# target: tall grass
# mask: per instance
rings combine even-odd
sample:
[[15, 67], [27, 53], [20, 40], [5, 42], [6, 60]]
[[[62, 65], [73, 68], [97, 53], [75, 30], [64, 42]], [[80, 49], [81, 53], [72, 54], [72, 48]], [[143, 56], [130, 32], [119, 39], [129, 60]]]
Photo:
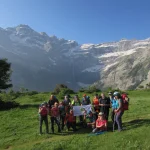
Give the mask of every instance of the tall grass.
[[[106, 133], [101, 135], [95, 136], [89, 136], [92, 129], [79, 129], [76, 133], [69, 132], [65, 132], [53, 134], [44, 134], [41, 136], [39, 136], [39, 129], [38, 112], [37, 114], [38, 109], [38, 105], [44, 101], [48, 101], [49, 97], [49, 93], [41, 93], [29, 96], [27, 95], [16, 98], [15, 101], [19, 103], [20, 107], [5, 111], [0, 111], [0, 149], [29, 150], [49, 150], [53, 149], [58, 150], [68, 150], [66, 149], [77, 150], [75, 149], [83, 150], [100, 149], [107, 150], [109, 149], [114, 150], [118, 149], [119, 150], [129, 149], [142, 150], [150, 150], [150, 141], [149, 143], [150, 135], [150, 91], [128, 91], [130, 99], [130, 106], [128, 111], [126, 111], [123, 117], [123, 126], [127, 129], [122, 132], [112, 132], [111, 127], [112, 125], [110, 120], [109, 123], [110, 130]], [[83, 93], [78, 93], [81, 98]], [[43, 123], [43, 128], [45, 132], [45, 127]], [[93, 94], [88, 95], [92, 98]]]

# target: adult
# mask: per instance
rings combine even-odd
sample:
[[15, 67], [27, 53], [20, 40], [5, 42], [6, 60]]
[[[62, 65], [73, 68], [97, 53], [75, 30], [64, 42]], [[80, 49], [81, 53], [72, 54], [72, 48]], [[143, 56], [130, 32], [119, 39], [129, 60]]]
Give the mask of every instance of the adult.
[[57, 98], [53, 95], [51, 95], [49, 100], [48, 103], [49, 109], [53, 108], [51, 107], [54, 106], [55, 103], [58, 103], [59, 105], [59, 102]]
[[121, 131], [122, 129], [122, 116], [124, 112], [123, 105], [123, 99], [122, 101], [121, 96], [119, 92], [114, 92], [114, 96], [116, 100], [117, 104], [117, 106], [115, 110], [114, 109], [115, 113], [115, 119], [118, 126], [118, 131]]
[[117, 103], [115, 98], [114, 97], [112, 92], [109, 92], [108, 94], [110, 99], [111, 109], [112, 107], [111, 113], [111, 117], [113, 124], [115, 120], [114, 119], [115, 114], [115, 110], [117, 107]]
[[42, 134], [42, 128], [43, 120], [45, 122], [46, 130], [47, 135], [49, 131], [48, 130], [48, 115], [49, 111], [47, 107], [47, 103], [45, 102], [43, 103], [42, 104], [39, 108], [39, 116], [40, 124], [39, 122], [40, 126], [40, 134]]
[[108, 120], [109, 113], [110, 103], [110, 99], [107, 97], [106, 97], [104, 93], [101, 93], [101, 97], [99, 101], [100, 103], [99, 104], [100, 108], [100, 112], [104, 113], [105, 119]]
[[58, 132], [61, 132], [60, 125], [60, 115], [58, 105], [58, 103], [55, 103], [53, 107], [51, 109], [51, 118], [50, 116], [51, 124], [51, 129], [53, 134], [54, 132], [54, 122], [57, 124], [58, 128]]
[[66, 95], [64, 98], [63, 102], [64, 104], [66, 113], [68, 113], [69, 112], [71, 108], [71, 104], [70, 95]]
[[78, 96], [79, 95], [75, 95], [71, 103], [72, 106], [80, 106], [81, 104], [80, 100]]
[[[81, 102], [78, 96], [79, 95], [75, 95], [71, 103], [72, 108], [74, 106], [80, 106], [81, 104]], [[80, 122], [81, 124], [83, 121], [83, 116], [79, 116]]]
[[84, 94], [81, 102], [81, 105], [87, 105], [91, 104], [90, 99], [90, 97], [88, 96], [85, 95], [87, 94]]

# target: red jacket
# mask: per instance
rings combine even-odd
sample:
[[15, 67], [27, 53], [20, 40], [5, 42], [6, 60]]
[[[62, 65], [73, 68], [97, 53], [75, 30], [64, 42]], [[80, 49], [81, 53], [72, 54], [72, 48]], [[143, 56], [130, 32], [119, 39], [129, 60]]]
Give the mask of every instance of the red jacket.
[[52, 107], [51, 110], [51, 117], [58, 117], [59, 115], [59, 108], [57, 107]]
[[99, 126], [97, 127], [101, 126], [105, 126], [106, 123], [107, 125], [107, 121], [105, 120], [101, 120], [97, 119], [96, 122], [96, 127]]
[[66, 114], [65, 121], [65, 122], [69, 121], [67, 122], [76, 122], [76, 117], [72, 114]]

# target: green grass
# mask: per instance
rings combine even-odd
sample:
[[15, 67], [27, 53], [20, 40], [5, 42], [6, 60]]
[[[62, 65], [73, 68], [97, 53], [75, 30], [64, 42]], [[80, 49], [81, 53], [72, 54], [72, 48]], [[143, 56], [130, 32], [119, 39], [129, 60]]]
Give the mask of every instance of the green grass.
[[[126, 111], [123, 117], [123, 126], [127, 129], [122, 132], [115, 132], [109, 131], [103, 135], [93, 136], [88, 136], [91, 131], [90, 129], [80, 129], [75, 133], [69, 132], [65, 132], [57, 134], [47, 134], [49, 135], [44, 134], [39, 137], [39, 128], [38, 115], [37, 110], [38, 112], [38, 106], [41, 102], [49, 100], [49, 94], [42, 94], [42, 93], [31, 96], [26, 96], [20, 97], [15, 100], [16, 102], [20, 103], [20, 107], [6, 111], [0, 111], [0, 149], [23, 150], [52, 150], [50, 149], [59, 150], [78, 150], [76, 149], [82, 150], [101, 149], [122, 150], [126, 149], [135, 150], [150, 150], [150, 141], [149, 143], [150, 135], [150, 91], [129, 91], [130, 103], [130, 107], [128, 111]], [[92, 98], [93, 93], [89, 96]], [[110, 128], [111, 126], [111, 120], [110, 122]], [[45, 131], [45, 126], [43, 128]]]

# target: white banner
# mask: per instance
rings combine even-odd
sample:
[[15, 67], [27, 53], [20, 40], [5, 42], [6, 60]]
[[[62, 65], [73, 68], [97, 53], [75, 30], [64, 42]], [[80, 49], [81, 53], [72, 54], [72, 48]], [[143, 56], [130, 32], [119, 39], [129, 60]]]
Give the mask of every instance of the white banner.
[[84, 105], [82, 106], [73, 106], [73, 110], [74, 116], [78, 116], [87, 114], [89, 111], [92, 111], [91, 105]]

